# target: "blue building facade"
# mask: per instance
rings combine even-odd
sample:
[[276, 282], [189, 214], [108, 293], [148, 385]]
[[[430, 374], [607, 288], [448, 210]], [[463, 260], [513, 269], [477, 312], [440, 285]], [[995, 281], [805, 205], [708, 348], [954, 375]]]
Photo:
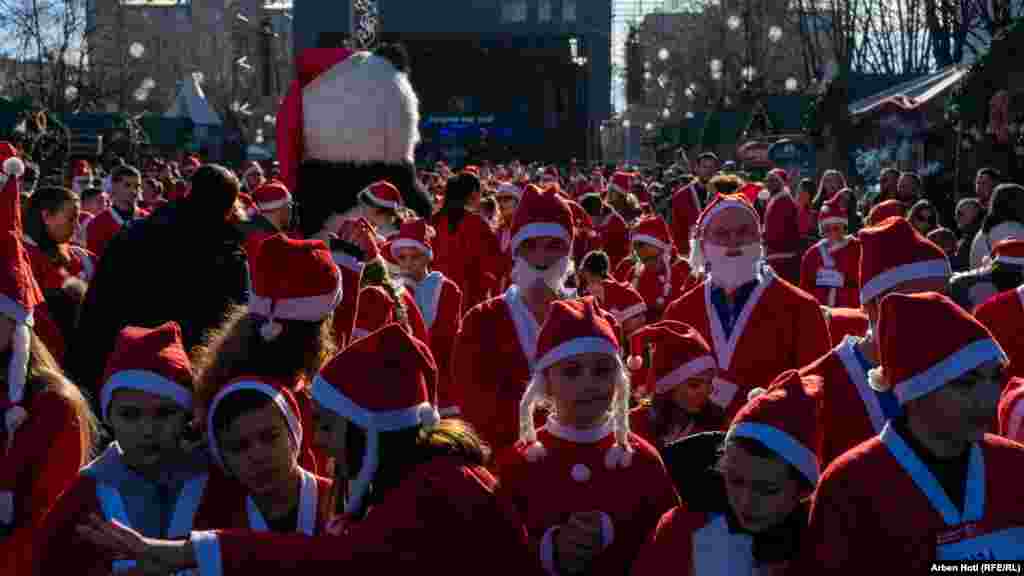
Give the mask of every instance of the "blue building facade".
[[[596, 161], [598, 150], [598, 127], [610, 114], [612, 1], [604, 0], [377, 0], [381, 21], [381, 39], [401, 42], [408, 47], [412, 63], [412, 81], [421, 99], [423, 143], [417, 155], [426, 162], [442, 158], [458, 165], [490, 158], [495, 160], [510, 156], [526, 159]], [[339, 45], [347, 36], [350, 20], [350, 1], [295, 0], [293, 30], [296, 54], [309, 47]]]

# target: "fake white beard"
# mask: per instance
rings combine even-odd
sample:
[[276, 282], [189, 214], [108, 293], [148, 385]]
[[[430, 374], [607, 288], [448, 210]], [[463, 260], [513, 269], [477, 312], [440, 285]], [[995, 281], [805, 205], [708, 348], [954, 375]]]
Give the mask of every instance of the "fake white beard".
[[572, 262], [570, 256], [566, 255], [544, 270], [535, 268], [522, 258], [516, 257], [511, 275], [512, 282], [524, 290], [534, 285], [538, 280], [543, 281], [546, 286], [556, 294], [560, 294], [565, 291], [564, 282], [572, 272]]
[[755, 279], [758, 275], [760, 263], [763, 257], [763, 249], [761, 243], [751, 243], [740, 248], [741, 254], [737, 256], [727, 256], [726, 253], [732, 249], [709, 243], [704, 244], [703, 258], [712, 283], [720, 287], [730, 290]]

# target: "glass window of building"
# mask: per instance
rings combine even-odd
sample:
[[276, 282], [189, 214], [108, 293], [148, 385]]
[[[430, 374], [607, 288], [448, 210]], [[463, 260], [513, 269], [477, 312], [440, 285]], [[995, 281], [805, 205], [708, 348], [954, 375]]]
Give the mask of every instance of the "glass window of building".
[[538, 0], [538, 22], [544, 23], [551, 22], [552, 18], [552, 0]]
[[562, 18], [564, 22], [576, 22], [577, 18], [577, 4], [576, 0], [563, 0], [562, 9]]
[[501, 20], [505, 23], [522, 23], [527, 21], [528, 7], [527, 0], [504, 0], [501, 5]]

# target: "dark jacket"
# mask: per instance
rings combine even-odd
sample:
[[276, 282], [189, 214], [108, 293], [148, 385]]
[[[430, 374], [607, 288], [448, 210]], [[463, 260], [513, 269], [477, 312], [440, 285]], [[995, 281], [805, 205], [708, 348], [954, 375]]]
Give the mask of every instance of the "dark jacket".
[[129, 325], [154, 327], [168, 320], [180, 323], [186, 351], [200, 342], [204, 332], [219, 325], [230, 306], [247, 302], [248, 271], [240, 233], [234, 226], [195, 213], [187, 203], [175, 202], [162, 207], [148, 218], [129, 224], [109, 243], [88, 290], [70, 354], [69, 368], [79, 385], [95, 394], [99, 389], [106, 363], [120, 329]]

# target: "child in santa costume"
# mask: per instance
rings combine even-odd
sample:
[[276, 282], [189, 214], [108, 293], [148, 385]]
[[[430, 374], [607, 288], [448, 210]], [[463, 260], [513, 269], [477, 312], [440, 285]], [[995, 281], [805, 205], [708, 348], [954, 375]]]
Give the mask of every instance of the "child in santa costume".
[[500, 219], [498, 230], [502, 251], [507, 252], [511, 237], [509, 232], [515, 211], [520, 201], [523, 191], [519, 186], [511, 182], [500, 182], [496, 189], [494, 196], [498, 203]]
[[830, 341], [826, 322], [817, 301], [811, 296], [787, 282], [777, 278], [770, 267], [762, 265], [763, 246], [758, 216], [753, 207], [741, 195], [719, 195], [707, 207], [698, 221], [691, 253], [695, 268], [707, 276], [702, 283], [669, 305], [663, 319], [678, 321], [693, 327], [712, 347], [720, 372], [713, 382], [711, 401], [725, 410], [727, 419], [735, 416], [750, 389], [766, 385], [785, 370], [803, 366], [827, 353]]
[[0, 175], [0, 221], [5, 229], [0, 249], [0, 356], [9, 360], [1, 376], [3, 395], [0, 401], [3, 423], [0, 435], [0, 517], [0, 574], [24, 574], [30, 572], [33, 564], [32, 548], [37, 537], [36, 525], [62, 492], [73, 482], [79, 467], [87, 462], [99, 429], [88, 403], [77, 387], [68, 380], [36, 331], [42, 311], [43, 296], [32, 273], [28, 254], [22, 244], [18, 181], [24, 169], [22, 161], [14, 155], [13, 147], [4, 143], [0, 148], [4, 158]]
[[[820, 376], [825, 385], [812, 391], [818, 402], [819, 425], [815, 449], [824, 467], [849, 449], [881, 432], [886, 422], [900, 414], [899, 404], [893, 395], [872, 390], [868, 382], [868, 372], [878, 365], [878, 336], [871, 330], [864, 334], [848, 337], [827, 354], [801, 369], [803, 374]], [[865, 228], [859, 233], [862, 249], [860, 269], [861, 300], [871, 326], [877, 326], [880, 300], [889, 293], [910, 293], [943, 289], [951, 273], [949, 262], [942, 250], [922, 236], [902, 216], [885, 221], [881, 226]]]
[[577, 275], [578, 295], [593, 295], [602, 308], [611, 314], [620, 327], [620, 338], [627, 342], [629, 336], [645, 324], [647, 306], [642, 296], [631, 284], [617, 281], [609, 275], [609, 261], [607, 255], [600, 251], [592, 251], [585, 256]]
[[99, 396], [103, 419], [109, 425], [114, 441], [97, 459], [85, 466], [43, 520], [39, 528], [36, 552], [36, 575], [67, 573], [69, 559], [73, 559], [76, 574], [104, 575], [131, 567], [134, 563], [118, 559], [79, 537], [76, 526], [94, 515], [120, 523], [150, 537], [187, 537], [204, 499], [209, 471], [209, 460], [204, 450], [187, 450], [184, 443], [186, 427], [192, 416], [192, 383], [191, 366], [182, 345], [180, 328], [172, 322], [153, 329], [127, 327], [119, 334]]
[[644, 298], [646, 306], [646, 317], [648, 322], [659, 321], [666, 306], [678, 296], [691, 272], [689, 264], [685, 259], [675, 260], [675, 251], [667, 224], [658, 216], [651, 215], [643, 218], [634, 225], [630, 234], [634, 252], [634, 258], [625, 260], [621, 263], [616, 275], [618, 280], [630, 283]]
[[396, 322], [408, 326], [416, 338], [426, 342], [430, 341], [426, 324], [414, 296], [399, 279], [392, 276], [387, 263], [382, 256], [364, 263], [361, 281], [362, 287], [359, 293], [356, 318], [352, 332], [352, 341], [362, 338], [388, 324]]
[[697, 507], [679, 506], [664, 515], [644, 546], [631, 574], [638, 576], [661, 574], [666, 565], [678, 566], [681, 572], [698, 576], [784, 574], [795, 561], [806, 537], [807, 519], [807, 497], [818, 482], [819, 470], [814, 454], [809, 447], [815, 425], [812, 400], [803, 393], [803, 381], [795, 370], [785, 372], [765, 390], [756, 389], [729, 427], [714, 476], [715, 487]]
[[[656, 449], [629, 430], [629, 378], [619, 354], [620, 348], [613, 324], [590, 296], [578, 300], [553, 302], [539, 336], [532, 378], [520, 405], [520, 442], [500, 453], [497, 462], [501, 493], [508, 495], [524, 521], [537, 557], [549, 574], [623, 574], [628, 571], [644, 538], [660, 515], [678, 503], [678, 497]], [[543, 401], [550, 409], [545, 426], [535, 430], [534, 409]]]
[[667, 320], [646, 326], [632, 334], [632, 352], [628, 365], [632, 370], [643, 363], [643, 353], [649, 344], [654, 346], [646, 389], [651, 396], [630, 412], [631, 430], [659, 449], [679, 439], [698, 433], [725, 429], [724, 411], [710, 401], [712, 382], [717, 372], [717, 365], [708, 343], [692, 328], [681, 323]]
[[87, 248], [98, 257], [102, 257], [106, 245], [119, 231], [128, 222], [145, 217], [148, 214], [138, 207], [141, 193], [141, 176], [138, 170], [129, 166], [123, 165], [114, 169], [111, 175], [111, 191], [110, 196], [112, 205], [89, 221], [84, 232]]
[[859, 275], [861, 249], [859, 241], [854, 237], [847, 234], [848, 218], [845, 196], [838, 194], [821, 206], [819, 217], [819, 227], [823, 238], [804, 253], [801, 266], [800, 287], [817, 298], [821, 304], [831, 307], [860, 308], [859, 291], [860, 286]]
[[452, 357], [452, 377], [448, 390], [440, 390], [440, 408], [447, 413], [457, 413], [475, 427], [482, 438], [497, 449], [511, 445], [518, 439], [517, 410], [531, 375], [532, 362], [536, 355], [537, 339], [551, 301], [573, 296], [565, 287], [565, 281], [572, 272], [570, 256], [574, 233], [571, 211], [564, 200], [552, 190], [542, 191], [526, 190], [514, 218], [510, 248], [515, 257], [512, 275], [513, 284], [501, 295], [476, 306], [464, 315]]
[[[974, 312], [975, 317], [991, 331], [1010, 359], [1010, 375], [1015, 376], [1024, 376], [1024, 330], [1020, 330], [1024, 323], [1024, 284], [1013, 289], [1004, 291], [991, 297], [978, 306]], [[1024, 240], [1014, 240], [1001, 241], [993, 248], [994, 266], [1002, 264], [1024, 265]]]
[[243, 244], [249, 262], [250, 276], [255, 276], [254, 266], [259, 245], [269, 237], [282, 232], [287, 232], [291, 229], [294, 210], [292, 195], [284, 184], [276, 180], [268, 180], [253, 190], [252, 197], [257, 209], [255, 214], [251, 215], [245, 225], [246, 235]]
[[779, 276], [792, 284], [798, 284], [800, 279], [801, 241], [798, 223], [798, 207], [788, 187], [789, 177], [785, 170], [776, 168], [769, 172], [766, 178], [764, 192], [768, 192], [763, 220], [763, 229], [764, 243], [767, 262]]
[[332, 497], [332, 482], [305, 469], [298, 462], [304, 438], [315, 431], [311, 428], [305, 428], [300, 407], [292, 390], [273, 379], [256, 377], [240, 377], [216, 389], [199, 388], [196, 393], [204, 407], [209, 451], [226, 476], [210, 484], [210, 499], [215, 503], [197, 523], [212, 528], [240, 528], [281, 533], [296, 532], [311, 536], [322, 532], [333, 514]]
[[[1019, 480], [1007, 472], [1024, 466], [1024, 446], [985, 432], [995, 417], [999, 394], [1005, 382], [1006, 355], [983, 326], [945, 296], [931, 292], [910, 295], [891, 294], [882, 299], [878, 331], [881, 366], [871, 372], [871, 386], [877, 389], [894, 391], [905, 414], [887, 424], [881, 434], [848, 451], [827, 467], [813, 497], [808, 534], [811, 541], [802, 549], [810, 573], [863, 574], [883, 559], [887, 573], [925, 573], [935, 560], [1019, 560], [1024, 558], [1024, 501], [1019, 496]], [[920, 346], [921, 326], [928, 326], [928, 346]]]
[[630, 255], [629, 229], [622, 217], [609, 205], [604, 201], [600, 190], [583, 195], [579, 199], [579, 203], [589, 214], [594, 226], [595, 236], [592, 242], [592, 249], [600, 249], [608, 255], [612, 270], [616, 270], [622, 260]]
[[[439, 272], [430, 270], [430, 264], [433, 257], [431, 242], [435, 232], [423, 218], [405, 222], [398, 233], [389, 244], [391, 254], [402, 270], [402, 279], [413, 296], [416, 307], [421, 314], [427, 331], [429, 345], [438, 365], [439, 374], [438, 381], [439, 389], [447, 388], [450, 372], [452, 349], [461, 324], [462, 294], [458, 286]], [[451, 415], [442, 412], [442, 417]]]
[[[288, 389], [297, 401], [303, 427], [311, 430], [313, 426], [309, 385], [315, 374], [336, 350], [331, 335], [331, 315], [343, 298], [341, 274], [326, 246], [318, 240], [294, 240], [279, 234], [264, 240], [257, 255], [252, 291], [248, 305], [234, 310], [219, 327], [207, 335], [206, 342], [196, 355], [198, 380], [204, 390], [218, 390], [232, 380], [245, 376], [268, 380]], [[324, 473], [327, 467], [327, 454], [314, 448], [311, 437], [306, 434], [300, 447], [300, 464], [311, 473]], [[202, 402], [197, 411], [205, 424]]]
[[[153, 541], [111, 523], [93, 522], [82, 529], [92, 540], [153, 565], [174, 569], [198, 567], [199, 574], [248, 574], [271, 567], [298, 572], [371, 568], [392, 574], [416, 566], [436, 566], [453, 575], [477, 574], [483, 564], [499, 559], [509, 573], [537, 573], [526, 552], [525, 532], [512, 511], [496, 497], [497, 481], [484, 467], [488, 457], [487, 448], [465, 424], [457, 420], [442, 420], [431, 402], [437, 370], [428, 348], [394, 323], [352, 344], [326, 366], [313, 386], [319, 417], [318, 436], [329, 445], [351, 483], [345, 504], [345, 516], [330, 525], [329, 534], [317, 537], [237, 531], [195, 532], [185, 541]], [[453, 555], [452, 542], [458, 542], [458, 555]]]

